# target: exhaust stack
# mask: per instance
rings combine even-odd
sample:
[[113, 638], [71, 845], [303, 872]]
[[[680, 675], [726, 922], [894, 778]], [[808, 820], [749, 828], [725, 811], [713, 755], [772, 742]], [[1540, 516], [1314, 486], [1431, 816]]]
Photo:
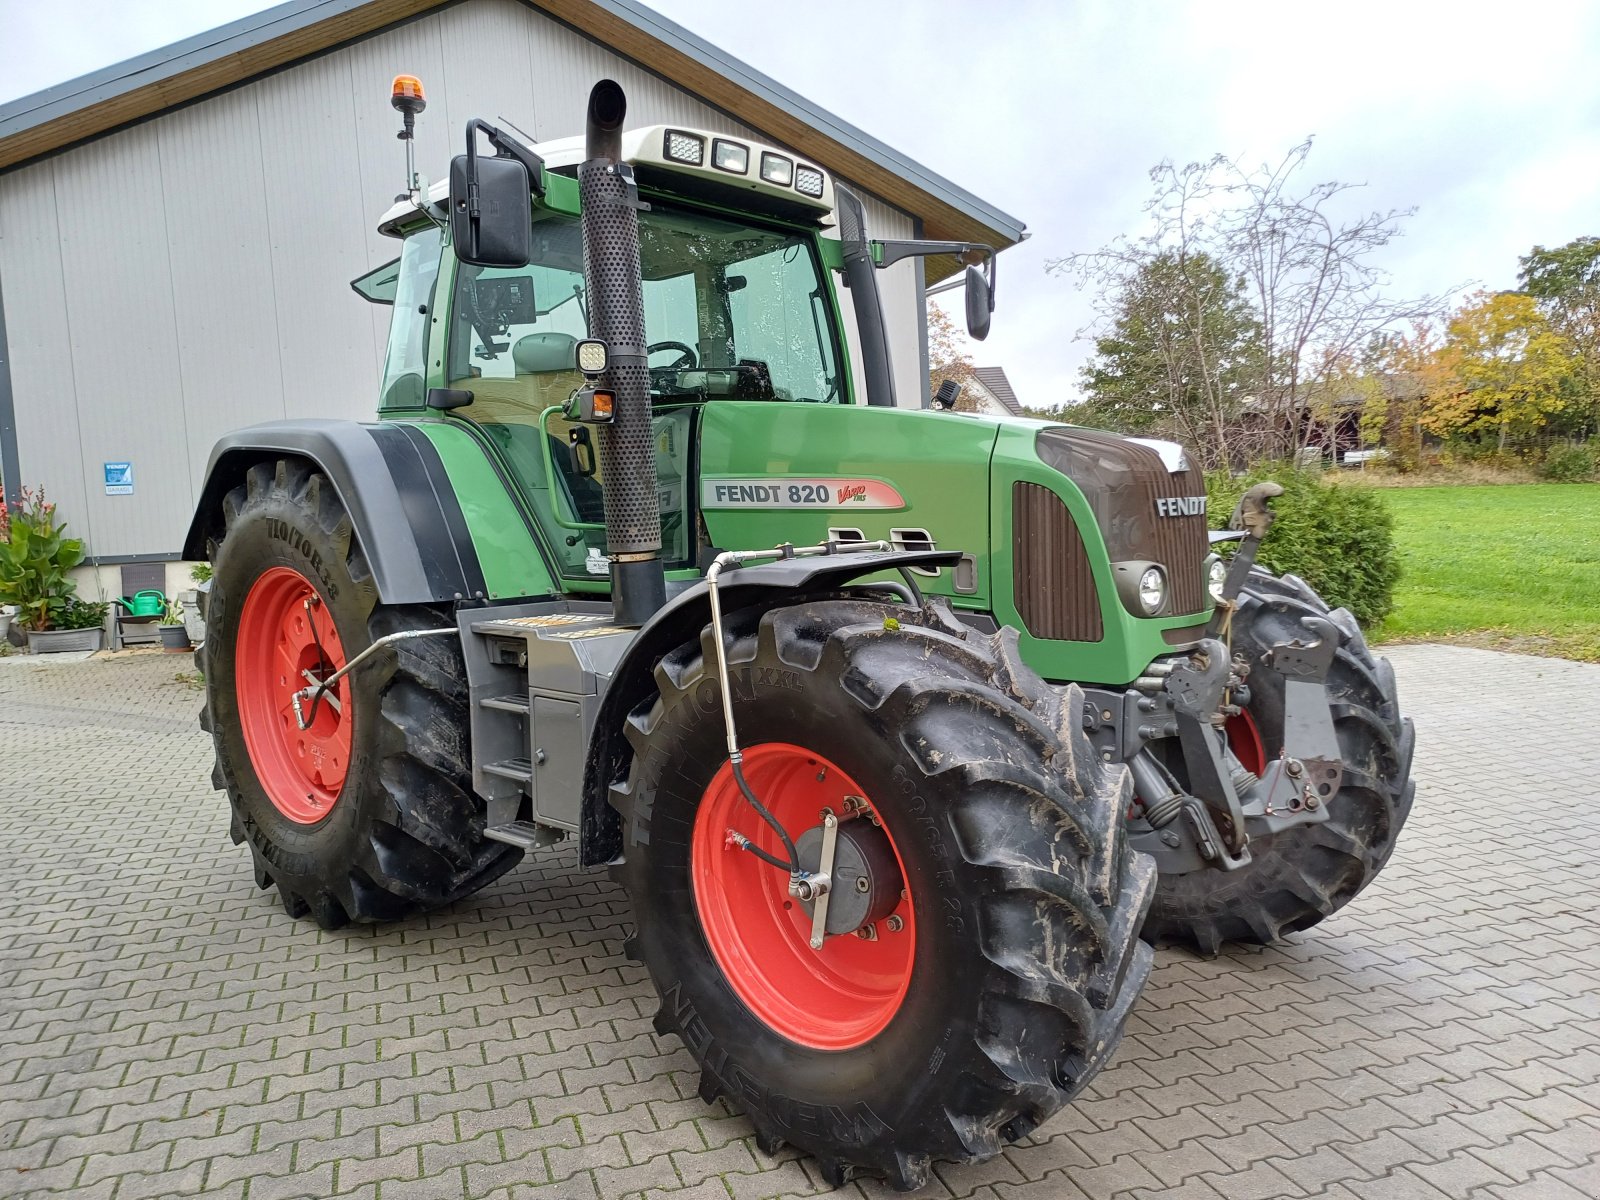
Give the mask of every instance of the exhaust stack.
[[603, 386], [615, 394], [615, 419], [598, 430], [603, 470], [606, 535], [616, 624], [639, 627], [666, 602], [655, 451], [651, 417], [641, 278], [637, 194], [631, 167], [619, 161], [626, 99], [619, 84], [603, 79], [590, 91], [584, 160], [578, 174], [590, 336], [606, 341], [610, 355]]

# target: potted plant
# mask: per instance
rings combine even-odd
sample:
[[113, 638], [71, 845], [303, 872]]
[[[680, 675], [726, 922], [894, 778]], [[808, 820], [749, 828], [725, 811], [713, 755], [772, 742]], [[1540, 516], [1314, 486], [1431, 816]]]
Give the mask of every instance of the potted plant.
[[172, 599], [163, 611], [160, 626], [162, 633], [162, 650], [169, 654], [177, 654], [189, 649], [189, 630], [184, 629], [184, 606]]
[[181, 603], [174, 601], [167, 604], [159, 621], [159, 630], [164, 650], [170, 653], [180, 652], [190, 648], [191, 643], [185, 624], [184, 608]]
[[[32, 650], [34, 635], [60, 630], [76, 593], [76, 585], [68, 573], [82, 561], [85, 552], [81, 540], [65, 537], [65, 522], [56, 521], [54, 504], [47, 501], [42, 489], [23, 489], [21, 503], [0, 506], [6, 518], [0, 533], [0, 602], [18, 607], [17, 624], [28, 632]], [[79, 634], [78, 638], [48, 639], [44, 642], [67, 642], [69, 646], [53, 645], [46, 649], [80, 648], [89, 633], [94, 633], [93, 649], [99, 646], [99, 634], [83, 626], [69, 627], [66, 631]], [[81, 613], [71, 619], [88, 620]], [[103, 624], [103, 613], [94, 626]]]
[[90, 602], [71, 597], [54, 619], [52, 628], [44, 631], [28, 629], [29, 652], [35, 654], [75, 651], [97, 651], [103, 648], [104, 629], [109, 608], [109, 602]]

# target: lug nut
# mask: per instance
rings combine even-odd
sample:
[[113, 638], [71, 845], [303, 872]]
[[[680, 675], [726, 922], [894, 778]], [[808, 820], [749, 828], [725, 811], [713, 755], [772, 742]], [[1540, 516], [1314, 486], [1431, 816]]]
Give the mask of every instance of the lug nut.
[[904, 929], [905, 924], [904, 919], [897, 915], [891, 915], [886, 920], [885, 925], [888, 932], [895, 933], [899, 932]]
[[877, 933], [874, 925], [869, 923], [862, 926], [856, 930], [856, 934], [860, 939], [870, 941], [877, 940]]

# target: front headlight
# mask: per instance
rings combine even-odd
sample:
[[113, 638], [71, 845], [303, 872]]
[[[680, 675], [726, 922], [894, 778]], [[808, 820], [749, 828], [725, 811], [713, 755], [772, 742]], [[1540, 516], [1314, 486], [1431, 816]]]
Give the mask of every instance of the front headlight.
[[1152, 566], [1145, 570], [1139, 579], [1138, 588], [1138, 597], [1141, 605], [1146, 613], [1152, 615], [1160, 611], [1166, 600], [1166, 580], [1160, 568]]
[[1227, 562], [1219, 558], [1212, 558], [1207, 573], [1207, 586], [1213, 601], [1220, 602], [1223, 597], [1223, 590], [1228, 572]]

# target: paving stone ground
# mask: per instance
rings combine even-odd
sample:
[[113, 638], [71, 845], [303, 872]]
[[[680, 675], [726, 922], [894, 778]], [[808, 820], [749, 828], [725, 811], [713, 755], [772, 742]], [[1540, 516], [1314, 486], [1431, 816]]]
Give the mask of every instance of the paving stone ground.
[[[247, 853], [227, 842], [224, 800], [208, 787], [209, 743], [194, 727], [199, 693], [177, 676], [188, 660], [145, 653], [73, 664], [0, 661], [0, 1197], [359, 1197], [745, 1200], [826, 1193], [808, 1160], [761, 1155], [743, 1116], [696, 1100], [691, 1059], [678, 1043], [652, 1034], [650, 985], [620, 954], [627, 906], [601, 873], [578, 872], [570, 852], [530, 861], [480, 895], [424, 920], [328, 933], [289, 919], [252, 881]], [[1390, 868], [1351, 908], [1272, 949], [1232, 950], [1214, 961], [1163, 951], [1113, 1064], [1077, 1103], [987, 1166], [939, 1168], [924, 1196], [1043, 1200], [1125, 1197], [1571, 1198], [1600, 1196], [1600, 937], [1595, 888], [1600, 852], [1600, 667], [1457, 648], [1395, 647], [1402, 699], [1418, 722], [1418, 801]], [[839, 1196], [880, 1196], [879, 1185], [852, 1183]]]

